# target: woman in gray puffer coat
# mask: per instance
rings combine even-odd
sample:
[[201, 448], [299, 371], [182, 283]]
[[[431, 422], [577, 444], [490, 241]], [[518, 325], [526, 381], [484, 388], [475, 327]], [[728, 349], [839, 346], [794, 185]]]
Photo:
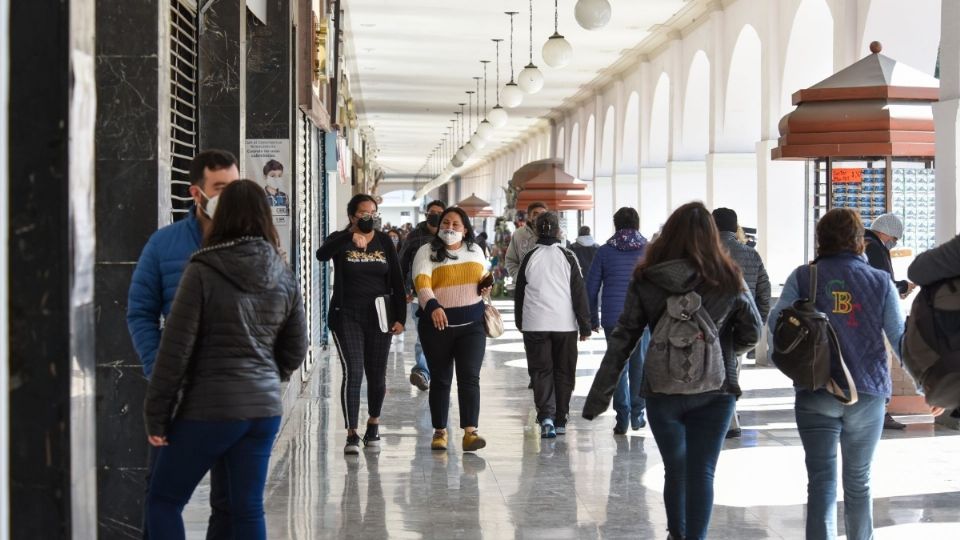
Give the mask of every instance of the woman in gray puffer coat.
[[162, 337], [143, 411], [149, 443], [161, 447], [150, 483], [147, 504], [147, 524], [150, 538], [185, 538], [181, 512], [200, 480], [215, 463], [224, 462], [229, 477], [230, 513], [234, 538], [266, 538], [262, 496], [271, 449], [280, 425], [282, 410], [280, 386], [302, 364], [307, 348], [304, 308], [297, 281], [278, 253], [279, 240], [263, 190], [251, 180], [237, 180], [207, 204], [214, 221], [204, 248], [194, 254], [184, 271]]

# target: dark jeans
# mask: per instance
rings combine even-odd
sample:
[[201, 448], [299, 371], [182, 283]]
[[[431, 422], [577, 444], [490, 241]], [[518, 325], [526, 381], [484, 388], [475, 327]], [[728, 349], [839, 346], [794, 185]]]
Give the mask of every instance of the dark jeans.
[[[616, 412], [616, 424], [625, 429], [631, 421], [638, 422], [642, 416], [645, 406], [645, 401], [641, 394], [642, 380], [645, 354], [650, 342], [650, 330], [644, 330], [641, 339], [631, 354], [620, 378], [613, 396], [613, 407]], [[613, 328], [604, 328], [604, 334], [608, 337]]]
[[[227, 470], [224, 460], [220, 459], [214, 464], [210, 471], [210, 494], [209, 501], [211, 509], [206, 538], [208, 540], [229, 540], [233, 538], [230, 514]], [[142, 526], [142, 538], [146, 540], [150, 539], [148, 524], [147, 497], [150, 487], [152, 474], [156, 466], [157, 459], [160, 454], [160, 448], [149, 446], [148, 465], [145, 485], [146, 485]]]
[[825, 391], [797, 391], [795, 406], [797, 425], [804, 449], [808, 480], [808, 491], [806, 525], [806, 539], [811, 540], [823, 540], [836, 538], [837, 453], [838, 445], [842, 453], [842, 478], [844, 490], [844, 511], [846, 535], [849, 540], [865, 540], [873, 538], [872, 501], [870, 491], [870, 472], [873, 455], [882, 433], [886, 400], [881, 396], [860, 394], [857, 404], [845, 406]]
[[647, 399], [647, 412], [649, 423], [664, 463], [665, 473], [664, 498], [670, 534], [676, 538], [695, 540], [705, 539], [712, 511], [714, 473], [730, 419], [735, 407], [735, 396], [722, 394], [700, 394], [696, 395], [674, 395], [651, 397]]
[[263, 540], [267, 537], [263, 508], [263, 495], [271, 449], [280, 425], [280, 416], [266, 418], [238, 421], [215, 421], [175, 420], [170, 428], [168, 436], [169, 445], [160, 449], [151, 480], [147, 501], [148, 528], [150, 537], [164, 540], [185, 538], [182, 511], [202, 478], [219, 460], [226, 470], [230, 513], [234, 540]]
[[537, 421], [542, 422], [547, 419], [555, 420], [556, 425], [565, 426], [568, 418], [570, 400], [575, 386], [578, 351], [577, 345], [578, 333], [574, 332], [523, 332], [523, 339], [527, 358], [528, 370], [532, 378], [535, 404], [538, 412]]
[[461, 428], [478, 426], [479, 409], [480, 405], [479, 380], [480, 372], [485, 352], [486, 335], [482, 324], [478, 322], [466, 326], [448, 327], [441, 331], [436, 329], [430, 316], [419, 319], [418, 330], [431, 375], [429, 398], [433, 427], [438, 430], [447, 428], [450, 397], [453, 376], [455, 371], [457, 381]]

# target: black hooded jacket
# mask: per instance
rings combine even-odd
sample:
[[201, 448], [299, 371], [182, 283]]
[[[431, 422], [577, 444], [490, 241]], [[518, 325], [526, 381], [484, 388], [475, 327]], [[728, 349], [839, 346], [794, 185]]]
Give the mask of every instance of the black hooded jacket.
[[[736, 368], [736, 355], [745, 353], [754, 347], [759, 340], [762, 325], [759, 313], [745, 283], [741, 292], [736, 294], [721, 293], [704, 286], [698, 272], [685, 260], [679, 259], [655, 265], [647, 269], [630, 283], [624, 308], [618, 323], [607, 339], [607, 350], [584, 405], [583, 416], [590, 420], [606, 410], [627, 360], [648, 326], [653, 331], [664, 312], [667, 298], [673, 295], [696, 291], [703, 299], [703, 305], [718, 328], [726, 371], [726, 380], [719, 393], [741, 395]], [[641, 392], [646, 397], [653, 396], [644, 379]]]
[[308, 342], [302, 297], [294, 277], [273, 246], [260, 238], [245, 238], [203, 249], [194, 254], [185, 269], [163, 332], [155, 367], [148, 389], [144, 407], [145, 426], [149, 435], [165, 436], [175, 410], [178, 418], [210, 421], [243, 420], [282, 415], [280, 381], [288, 379], [305, 358]]

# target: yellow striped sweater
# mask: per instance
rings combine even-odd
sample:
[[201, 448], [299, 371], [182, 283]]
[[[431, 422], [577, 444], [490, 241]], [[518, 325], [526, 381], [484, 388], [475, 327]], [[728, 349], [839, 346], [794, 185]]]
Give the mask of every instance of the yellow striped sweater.
[[475, 245], [468, 249], [464, 243], [461, 248], [449, 253], [457, 259], [448, 258], [439, 263], [430, 260], [433, 254], [430, 244], [426, 244], [418, 250], [413, 263], [414, 284], [422, 312], [428, 316], [437, 308], [444, 308], [449, 324], [453, 326], [481, 321], [483, 317], [483, 307], [482, 300], [476, 287], [488, 269], [488, 263], [481, 249]]

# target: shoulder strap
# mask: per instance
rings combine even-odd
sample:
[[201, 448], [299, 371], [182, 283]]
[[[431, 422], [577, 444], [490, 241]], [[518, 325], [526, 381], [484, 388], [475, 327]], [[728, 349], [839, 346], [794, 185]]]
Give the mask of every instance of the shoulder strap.
[[808, 296], [810, 296], [810, 303], [815, 305], [817, 293], [817, 267], [816, 263], [812, 263], [808, 266], [809, 268], [809, 287]]

